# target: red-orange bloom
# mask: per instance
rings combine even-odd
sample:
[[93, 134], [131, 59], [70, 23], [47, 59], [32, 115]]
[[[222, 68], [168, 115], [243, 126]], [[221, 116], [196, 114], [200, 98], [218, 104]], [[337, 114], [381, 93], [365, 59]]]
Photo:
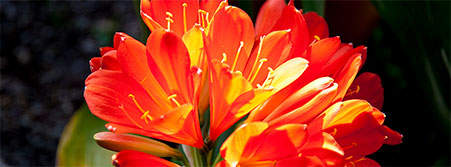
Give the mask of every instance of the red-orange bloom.
[[199, 147], [203, 145], [197, 114], [196, 103], [194, 103], [193, 82], [189, 56], [185, 46], [180, 38], [173, 33], [161, 29], [155, 31], [149, 36], [147, 47], [129, 36], [119, 33], [115, 37], [115, 47], [103, 54], [99, 64], [92, 61], [92, 68], [94, 72], [87, 78], [85, 91], [84, 95], [91, 112], [100, 118], [110, 122], [107, 126], [110, 131], [121, 133], [134, 133], [183, 144]]

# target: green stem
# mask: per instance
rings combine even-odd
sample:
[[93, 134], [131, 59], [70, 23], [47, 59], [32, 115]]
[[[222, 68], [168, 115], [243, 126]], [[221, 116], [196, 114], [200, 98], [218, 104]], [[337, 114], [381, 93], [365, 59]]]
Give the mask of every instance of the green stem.
[[214, 166], [222, 160], [222, 158], [220, 154], [218, 154], [213, 162], [212, 166]]

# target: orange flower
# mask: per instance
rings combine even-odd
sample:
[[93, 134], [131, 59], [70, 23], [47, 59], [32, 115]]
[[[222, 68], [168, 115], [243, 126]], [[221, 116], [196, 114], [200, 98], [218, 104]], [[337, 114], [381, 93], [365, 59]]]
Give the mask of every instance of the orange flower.
[[210, 93], [210, 140], [215, 141], [218, 136], [259, 104], [275, 93], [281, 90], [299, 77], [307, 67], [307, 61], [301, 58], [289, 58], [291, 46], [291, 31], [287, 30], [275, 31], [259, 38], [258, 45], [254, 45], [254, 32], [252, 22], [248, 15], [240, 9], [232, 6], [222, 7], [217, 9], [205, 38], [205, 50], [207, 54], [210, 73], [209, 85]]
[[147, 47], [129, 36], [119, 33], [115, 37], [115, 47], [103, 54], [99, 61], [91, 61], [93, 72], [87, 79], [84, 95], [91, 112], [100, 118], [110, 122], [107, 126], [109, 130], [119, 133], [134, 133], [174, 142], [202, 148], [203, 143], [198, 121], [196, 103], [194, 103], [193, 82], [188, 53], [181, 39], [173, 33], [161, 29], [155, 31], [149, 36]]

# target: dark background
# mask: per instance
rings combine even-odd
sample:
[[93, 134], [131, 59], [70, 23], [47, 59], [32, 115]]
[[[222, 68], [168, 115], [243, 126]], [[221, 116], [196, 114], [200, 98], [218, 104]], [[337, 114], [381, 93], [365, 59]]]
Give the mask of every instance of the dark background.
[[[0, 166], [53, 166], [55, 162], [55, 154], [60, 135], [71, 116], [83, 103], [83, 95], [84, 79], [90, 74], [88, 61], [93, 57], [99, 56], [98, 47], [112, 46], [112, 37], [116, 31], [124, 32], [144, 42], [148, 30], [142, 25], [136, 1], [0, 1], [1, 35], [0, 45], [1, 53], [0, 66], [1, 72], [0, 85], [1, 123]], [[403, 144], [394, 146], [384, 145], [378, 152], [369, 156], [384, 166], [450, 166], [450, 81], [451, 75], [449, 67], [450, 53], [450, 1], [327, 1], [325, 7], [325, 17], [329, 25], [331, 36], [339, 35], [343, 42], [352, 42], [356, 45], [368, 45], [368, 57], [362, 72], [374, 72], [381, 76], [385, 92], [385, 102], [382, 110], [387, 116], [385, 124], [404, 135]], [[259, 6], [264, 2], [258, 1], [229, 2], [244, 9], [255, 19]], [[295, 2], [300, 9], [303, 3]]]

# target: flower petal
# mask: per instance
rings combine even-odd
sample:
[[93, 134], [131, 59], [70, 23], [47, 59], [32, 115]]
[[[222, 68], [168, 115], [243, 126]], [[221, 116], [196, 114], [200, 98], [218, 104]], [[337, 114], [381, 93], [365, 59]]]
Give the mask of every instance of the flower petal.
[[[225, 62], [233, 67], [234, 62], [236, 62], [236, 68], [232, 69], [235, 71], [243, 71], [244, 67], [247, 62], [250, 53], [254, 43], [254, 30], [252, 21], [248, 15], [245, 12], [238, 8], [230, 6], [219, 9], [216, 13], [210, 25], [209, 31], [207, 35], [206, 47], [210, 62], [212, 59], [222, 60], [224, 53], [227, 57]], [[240, 47], [241, 40], [243, 45], [238, 55], [237, 53]], [[236, 61], [235, 60], [235, 56], [239, 56]]]
[[341, 101], [345, 95], [348, 89], [351, 85], [353, 81], [357, 74], [357, 73], [361, 66], [362, 61], [360, 53], [356, 53], [358, 54], [355, 54], [351, 57], [343, 68], [338, 74], [336, 77], [334, 77], [339, 86], [337, 95], [334, 100], [335, 101]]
[[294, 6], [295, 5], [287, 5], [283, 11], [281, 16], [272, 29], [272, 31], [281, 30], [291, 30], [293, 45], [293, 49], [291, 55], [296, 57], [300, 55], [310, 43], [309, 34], [307, 26], [304, 18], [301, 12], [297, 10]]
[[283, 11], [286, 6], [285, 1], [283, 0], [267, 0], [260, 9], [259, 13], [258, 13], [255, 25], [256, 37], [259, 37], [268, 34], [272, 29], [281, 16]]
[[162, 29], [152, 32], [147, 41], [147, 55], [148, 67], [158, 82], [169, 96], [175, 94], [177, 95], [176, 99], [182, 104], [187, 103], [192, 103], [193, 101], [194, 89], [193, 80], [191, 75], [190, 60], [189, 54], [181, 38], [172, 32], [168, 32]]
[[180, 166], [176, 164], [163, 159], [152, 155], [137, 151], [131, 150], [127, 150], [114, 154], [112, 158], [113, 160], [113, 165], [120, 167], [129, 167], [142, 166], [169, 167], [178, 167]]
[[[223, 144], [221, 147], [220, 151], [221, 155], [231, 166], [235, 166], [241, 162], [241, 158], [244, 151], [246, 151], [244, 147], [253, 147], [251, 146], [246, 146], [248, 145], [248, 141], [257, 136], [259, 136], [262, 132], [268, 128], [268, 124], [263, 122], [253, 122], [255, 123], [244, 124], [233, 132]], [[258, 143], [256, 144], [260, 144], [262, 143]]]
[[[231, 72], [226, 64], [221, 63], [217, 61], [210, 62], [210, 104], [211, 108], [210, 119], [210, 139], [213, 141], [223, 132], [227, 129], [237, 121], [245, 114], [238, 113], [238, 112], [241, 106], [245, 105], [248, 101], [254, 97], [252, 87], [248, 81], [239, 73]], [[231, 120], [225, 120], [226, 118]], [[236, 116], [238, 114], [241, 116]]]
[[353, 99], [361, 99], [366, 100], [373, 106], [379, 109], [381, 109], [383, 104], [384, 98], [384, 90], [381, 84], [381, 80], [379, 76], [376, 74], [368, 72], [366, 72], [361, 74], [356, 78], [347, 91], [346, 96], [345, 94], [344, 100]]
[[314, 36], [316, 36], [321, 39], [329, 37], [329, 31], [327, 23], [324, 19], [324, 18], [320, 16], [315, 12], [308, 12], [303, 15], [305, 19], [310, 35], [310, 41], [313, 41], [316, 37]]

